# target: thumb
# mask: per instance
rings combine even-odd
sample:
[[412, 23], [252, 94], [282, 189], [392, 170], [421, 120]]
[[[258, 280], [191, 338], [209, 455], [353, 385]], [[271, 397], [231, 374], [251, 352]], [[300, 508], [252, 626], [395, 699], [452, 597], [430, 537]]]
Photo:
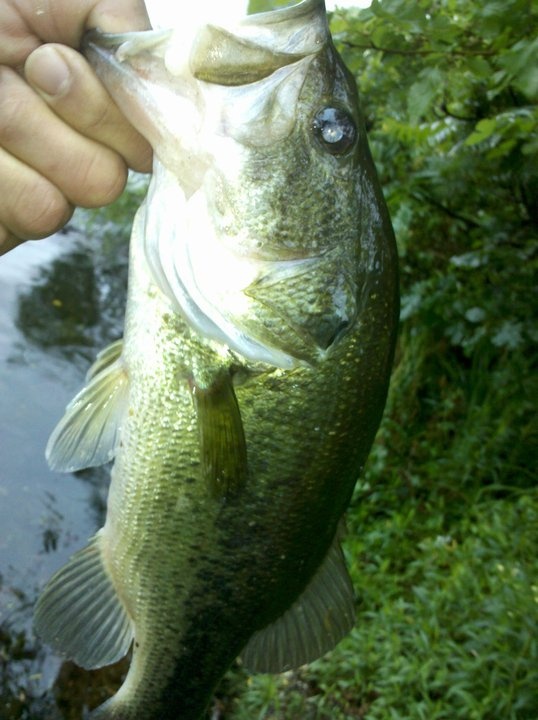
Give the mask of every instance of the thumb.
[[146, 141], [129, 123], [117, 107], [84, 58], [77, 52], [65, 46], [54, 44], [41, 46], [30, 55], [25, 66], [26, 80], [41, 96], [58, 117], [79, 133], [113, 150], [124, 158], [128, 166], [140, 171], [148, 171], [151, 167], [151, 149]]

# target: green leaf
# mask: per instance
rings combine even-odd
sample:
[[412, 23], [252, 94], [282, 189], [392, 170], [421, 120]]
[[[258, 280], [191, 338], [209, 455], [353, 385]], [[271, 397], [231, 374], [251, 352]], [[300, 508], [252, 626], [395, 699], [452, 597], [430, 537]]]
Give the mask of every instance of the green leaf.
[[423, 70], [420, 75], [418, 80], [410, 87], [407, 100], [407, 106], [411, 122], [416, 122], [426, 114], [431, 109], [439, 94], [441, 87], [442, 75], [438, 68], [434, 67]]
[[521, 345], [522, 341], [522, 324], [511, 320], [506, 320], [492, 338], [493, 344], [499, 347], [504, 347], [508, 349], [515, 349]]
[[467, 146], [475, 145], [488, 139], [497, 131], [497, 124], [496, 119], [490, 118], [482, 120], [477, 123], [473, 132], [465, 139], [464, 144]]
[[498, 63], [511, 77], [514, 87], [524, 94], [530, 100], [534, 100], [538, 99], [538, 36], [532, 40], [521, 40], [514, 45], [499, 59]]

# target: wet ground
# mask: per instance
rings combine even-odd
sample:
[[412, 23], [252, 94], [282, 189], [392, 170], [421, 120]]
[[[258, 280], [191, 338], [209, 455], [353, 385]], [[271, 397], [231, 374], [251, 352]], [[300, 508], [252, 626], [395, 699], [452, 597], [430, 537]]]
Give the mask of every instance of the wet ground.
[[106, 468], [65, 475], [49, 471], [44, 455], [47, 439], [70, 399], [80, 386], [92, 358], [104, 346], [121, 335], [125, 295], [128, 233], [109, 219], [87, 229], [87, 219], [81, 216], [68, 232], [43, 241], [27, 243], [0, 259], [0, 720], [28, 719], [37, 720], [77, 720], [113, 692], [125, 667], [106, 671], [106, 675], [84, 672], [52, 655], [34, 636], [31, 627], [32, 609], [39, 590], [50, 576], [75, 551], [80, 548], [102, 523], [108, 476]]

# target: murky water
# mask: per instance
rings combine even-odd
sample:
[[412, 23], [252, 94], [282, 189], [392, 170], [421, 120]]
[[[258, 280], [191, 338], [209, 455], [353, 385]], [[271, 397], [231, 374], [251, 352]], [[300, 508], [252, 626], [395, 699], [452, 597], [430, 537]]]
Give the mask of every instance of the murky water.
[[62, 662], [37, 642], [31, 630], [32, 608], [40, 587], [102, 524], [108, 477], [107, 468], [66, 475], [49, 471], [44, 455], [47, 439], [70, 399], [81, 385], [89, 364], [100, 349], [121, 335], [125, 296], [128, 232], [103, 219], [89, 232], [82, 232], [75, 223], [70, 231], [42, 241], [25, 244], [0, 259], [0, 720], [29, 719], [81, 718], [85, 700], [77, 690], [77, 702], [72, 702], [64, 688], [77, 683], [69, 666], [63, 666], [53, 694], [52, 687]]

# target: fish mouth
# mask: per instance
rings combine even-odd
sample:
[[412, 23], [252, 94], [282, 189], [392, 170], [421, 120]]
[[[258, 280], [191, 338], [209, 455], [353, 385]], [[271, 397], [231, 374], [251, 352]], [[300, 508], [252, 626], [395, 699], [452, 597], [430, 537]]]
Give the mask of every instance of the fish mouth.
[[293, 5], [264, 12], [251, 14], [238, 19], [226, 20], [225, 13], [205, 19], [203, 13], [195, 23], [179, 28], [108, 34], [96, 29], [89, 30], [83, 37], [81, 51], [92, 59], [92, 63], [99, 68], [100, 60], [110, 64], [131, 63], [138, 58], [151, 55], [162, 59], [166, 67], [172, 74], [178, 75], [188, 63], [194, 78], [223, 85], [239, 85], [257, 81], [278, 69], [319, 51], [330, 37], [324, 0], [304, 0]]
[[[294, 111], [309, 64], [331, 40], [323, 0], [304, 0], [300, 4], [227, 21], [222, 11], [215, 21], [202, 15], [196, 21], [179, 28], [110, 34], [91, 29], [84, 37], [81, 49], [116, 102], [129, 120], [149, 142], [162, 163], [173, 171], [181, 168], [182, 156], [190, 155], [188, 171], [178, 173], [187, 180], [183, 183], [187, 198], [200, 186], [210, 161], [199, 138], [202, 129], [208, 134], [230, 138], [245, 145], [266, 145], [284, 138], [291, 133], [295, 123]], [[275, 106], [278, 110], [278, 117], [275, 123]]]
[[[242, 17], [232, 16], [227, 11], [216, 14], [213, 6], [204, 16], [203, 1], [201, 7], [197, 9], [198, 16], [195, 23], [191, 23], [188, 29], [180, 28], [118, 33], [104, 33], [97, 29], [90, 30], [84, 35], [81, 48], [84, 54], [91, 46], [114, 52], [122, 46], [123, 59], [129, 55], [138, 54], [142, 48], [151, 49], [169, 38], [171, 34], [180, 32], [184, 40], [189, 33], [191, 41], [202, 27], [220, 28], [236, 38], [241, 38], [247, 47], [251, 44], [283, 56], [290, 55], [302, 56], [315, 52], [328, 40], [329, 33], [324, 0], [303, 0], [288, 6], [262, 12], [247, 14]], [[192, 48], [192, 41], [187, 47]]]

